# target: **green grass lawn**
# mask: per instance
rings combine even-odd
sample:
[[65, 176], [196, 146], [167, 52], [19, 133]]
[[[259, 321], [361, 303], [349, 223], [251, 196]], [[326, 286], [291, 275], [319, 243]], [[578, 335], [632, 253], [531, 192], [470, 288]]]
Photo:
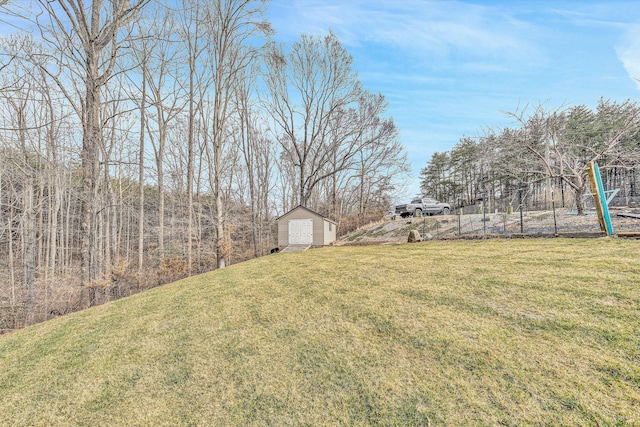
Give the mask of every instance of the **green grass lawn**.
[[616, 239], [541, 239], [531, 240], [441, 241], [410, 245], [325, 248], [297, 254], [277, 254], [188, 279], [0, 337], [0, 425], [121, 425], [238, 425], [452, 425], [534, 425], [603, 426], [640, 425], [640, 243]]

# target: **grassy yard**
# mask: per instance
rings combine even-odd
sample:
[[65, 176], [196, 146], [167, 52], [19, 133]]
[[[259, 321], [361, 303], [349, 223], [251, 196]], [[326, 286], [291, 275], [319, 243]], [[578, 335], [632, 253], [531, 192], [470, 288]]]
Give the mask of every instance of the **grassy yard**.
[[171, 284], [131, 297], [31, 327], [0, 338], [0, 425], [167, 425], [426, 425], [532, 425], [605, 426], [640, 425], [640, 242], [614, 239], [540, 239], [536, 240], [444, 241], [408, 245], [328, 248], [297, 254], [273, 255]]

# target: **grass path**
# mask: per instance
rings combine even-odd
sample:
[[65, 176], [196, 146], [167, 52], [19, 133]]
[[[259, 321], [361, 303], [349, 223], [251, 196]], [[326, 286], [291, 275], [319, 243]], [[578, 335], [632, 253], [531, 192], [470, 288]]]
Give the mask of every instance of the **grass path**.
[[637, 242], [614, 239], [543, 239], [539, 240], [442, 241], [411, 245], [330, 248], [269, 256], [182, 281], [0, 337], [0, 425], [515, 425], [640, 425], [640, 249]]

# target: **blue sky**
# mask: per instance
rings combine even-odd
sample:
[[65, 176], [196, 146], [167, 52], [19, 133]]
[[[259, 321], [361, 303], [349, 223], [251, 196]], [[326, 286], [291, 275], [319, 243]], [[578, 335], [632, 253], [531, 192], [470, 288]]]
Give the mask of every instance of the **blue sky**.
[[639, 99], [640, 59], [640, 1], [552, 1], [338, 0], [271, 0], [267, 17], [274, 27], [277, 41], [292, 43], [302, 34], [324, 35], [331, 29], [353, 56], [355, 66], [366, 89], [384, 94], [389, 104], [389, 112], [401, 130], [401, 138], [408, 152], [413, 178], [400, 198], [412, 196], [419, 191], [418, 174], [434, 152], [450, 150], [462, 136], [479, 136], [488, 128], [508, 126], [511, 122], [504, 113], [525, 105], [543, 102], [550, 107], [583, 104], [593, 107], [601, 97], [612, 100]]

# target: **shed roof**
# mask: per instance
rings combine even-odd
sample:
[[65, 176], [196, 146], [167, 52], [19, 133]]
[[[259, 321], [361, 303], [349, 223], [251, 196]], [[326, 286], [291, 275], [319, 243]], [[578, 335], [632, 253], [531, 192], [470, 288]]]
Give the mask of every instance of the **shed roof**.
[[276, 219], [276, 221], [278, 221], [285, 216], [297, 209], [301, 208], [324, 219], [334, 224], [334, 226], [338, 224], [334, 221], [325, 216], [306, 207], [301, 205], [299, 205], [285, 213]]

